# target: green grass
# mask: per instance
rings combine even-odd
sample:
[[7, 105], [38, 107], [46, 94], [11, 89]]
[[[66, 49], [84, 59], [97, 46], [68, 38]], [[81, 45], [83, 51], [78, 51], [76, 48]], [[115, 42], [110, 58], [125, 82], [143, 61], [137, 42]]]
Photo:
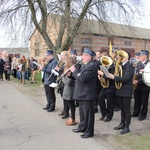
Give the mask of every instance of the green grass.
[[[38, 83], [31, 84], [31, 78], [29, 81], [25, 81], [25, 86], [36, 87], [40, 87], [38, 86], [42, 85], [41, 73], [39, 72], [37, 72], [36, 75], [36, 82]], [[10, 75], [11, 81], [18, 82], [19, 83], [18, 79], [14, 79], [12, 75], [11, 77]]]
[[120, 144], [125, 146], [125, 148], [126, 146], [128, 150], [149, 150], [150, 148], [150, 135], [137, 135], [127, 134], [129, 135], [121, 136], [116, 136], [115, 140], [120, 143]]

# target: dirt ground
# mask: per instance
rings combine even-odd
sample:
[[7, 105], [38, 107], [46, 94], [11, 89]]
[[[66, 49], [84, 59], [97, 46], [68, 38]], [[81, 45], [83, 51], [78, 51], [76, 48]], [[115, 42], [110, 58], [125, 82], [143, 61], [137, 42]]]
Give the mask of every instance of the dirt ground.
[[[95, 134], [94, 138], [97, 142], [101, 142], [108, 147], [109, 147], [110, 150], [131, 150], [138, 149], [135, 147], [139, 147], [142, 143], [139, 143], [139, 141], [136, 143], [131, 142], [136, 138], [140, 138], [142, 136], [146, 136], [150, 137], [150, 110], [148, 113], [147, 118], [143, 121], [138, 121], [138, 118], [132, 118], [130, 128], [131, 132], [127, 134], [122, 136], [118, 134], [121, 131], [117, 131], [113, 130], [113, 127], [117, 126], [120, 122], [120, 111], [117, 112], [114, 112], [114, 116], [112, 120], [113, 121], [108, 122], [100, 121], [99, 118], [101, 117], [100, 112], [96, 113], [95, 116]], [[10, 83], [20, 92], [30, 97], [30, 99], [35, 101], [41, 105], [41, 109], [46, 104], [46, 100], [45, 96], [44, 89], [42, 86], [38, 85], [39, 86], [34, 86], [29, 83], [27, 83], [24, 85], [20, 83], [15, 80], [10, 81]], [[53, 113], [59, 113], [62, 109], [62, 100], [59, 94], [56, 91], [56, 111]], [[76, 120], [79, 121], [79, 118], [78, 109], [77, 107], [76, 114]], [[141, 150], [148, 150], [149, 148], [150, 147], [143, 149]], [[135, 100], [132, 100], [132, 109], [133, 107], [133, 101]]]

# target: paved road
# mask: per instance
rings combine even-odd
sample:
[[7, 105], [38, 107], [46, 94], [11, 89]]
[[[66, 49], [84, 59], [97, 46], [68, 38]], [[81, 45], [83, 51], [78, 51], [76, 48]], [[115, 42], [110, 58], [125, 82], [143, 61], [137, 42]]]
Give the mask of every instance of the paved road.
[[14, 85], [7, 81], [2, 81], [4, 82], [0, 82], [0, 150], [62, 150], [101, 150], [109, 150], [111, 149], [98, 140], [96, 140], [99, 136], [93, 138], [83, 139], [80, 137], [80, 133], [72, 133], [72, 129], [78, 126], [69, 126], [69, 127], [65, 125], [64, 121], [58, 117], [58, 112], [48, 113], [42, 109], [42, 105], [33, 100], [27, 96], [21, 93], [12, 86]]

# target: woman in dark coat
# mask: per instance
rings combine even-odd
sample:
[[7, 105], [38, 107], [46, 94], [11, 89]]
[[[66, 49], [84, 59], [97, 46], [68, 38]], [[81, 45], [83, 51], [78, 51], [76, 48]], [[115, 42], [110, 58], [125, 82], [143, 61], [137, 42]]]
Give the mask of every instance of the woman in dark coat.
[[[63, 99], [67, 104], [71, 111], [71, 117], [70, 119], [66, 121], [66, 125], [74, 125], [76, 124], [75, 117], [75, 103], [73, 97], [74, 90], [75, 84], [75, 79], [71, 76], [71, 72], [68, 72], [64, 77], [63, 79], [62, 77], [62, 82], [64, 83], [64, 87], [62, 97]], [[67, 58], [66, 63], [64, 70], [65, 73], [67, 70], [68, 69], [73, 65], [75, 64], [75, 62], [73, 58], [72, 57], [68, 57], [70, 58]], [[64, 110], [67, 111], [69, 110]]]

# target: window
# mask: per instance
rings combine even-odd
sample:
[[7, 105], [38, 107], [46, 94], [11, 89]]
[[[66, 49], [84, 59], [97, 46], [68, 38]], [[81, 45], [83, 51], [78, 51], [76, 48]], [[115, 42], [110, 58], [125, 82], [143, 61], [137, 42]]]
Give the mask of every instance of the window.
[[39, 42], [36, 42], [35, 45], [36, 48], [40, 47], [39, 46]]
[[39, 56], [39, 49], [35, 49], [35, 56]]
[[92, 43], [92, 39], [90, 38], [82, 38], [81, 41], [81, 43]]
[[124, 41], [124, 44], [130, 46], [131, 44], [131, 42], [129, 41]]

